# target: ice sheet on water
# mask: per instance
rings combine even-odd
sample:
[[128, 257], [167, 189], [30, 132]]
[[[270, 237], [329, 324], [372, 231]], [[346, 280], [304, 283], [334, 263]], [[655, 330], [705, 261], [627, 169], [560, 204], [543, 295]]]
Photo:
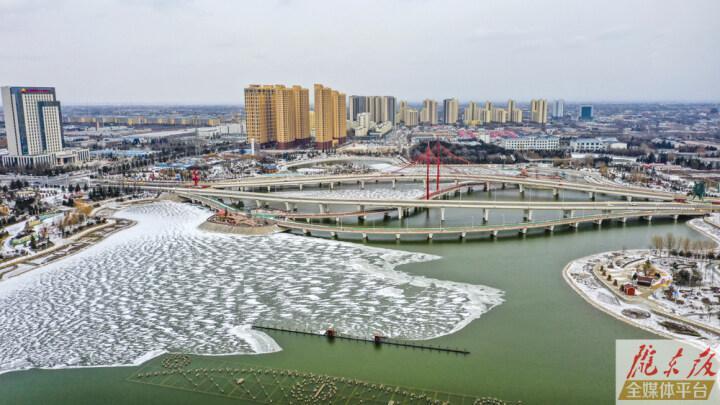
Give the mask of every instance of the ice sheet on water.
[[376, 331], [392, 337], [425, 339], [453, 332], [502, 302], [502, 292], [493, 288], [415, 277], [394, 269], [401, 264], [438, 259], [434, 256], [282, 234], [265, 237], [246, 237], [205, 232], [196, 228], [210, 215], [207, 211], [187, 205], [165, 202], [130, 208], [117, 214], [138, 221], [137, 226], [121, 232], [76, 255], [0, 284], [0, 371], [33, 367], [55, 367], [130, 364], [147, 354], [166, 351], [206, 354], [253, 353], [279, 350], [277, 344], [266, 335], [249, 330], [249, 325], [259, 322], [318, 331], [332, 325], [344, 333], [367, 336]]

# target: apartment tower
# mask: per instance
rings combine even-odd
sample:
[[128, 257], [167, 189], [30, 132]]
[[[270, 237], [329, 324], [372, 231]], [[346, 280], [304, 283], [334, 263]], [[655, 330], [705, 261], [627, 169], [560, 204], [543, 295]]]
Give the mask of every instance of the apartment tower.
[[314, 84], [314, 105], [316, 133], [315, 141], [317, 149], [328, 149], [334, 146], [345, 142], [347, 129], [346, 112], [346, 98], [345, 94], [319, 84]]

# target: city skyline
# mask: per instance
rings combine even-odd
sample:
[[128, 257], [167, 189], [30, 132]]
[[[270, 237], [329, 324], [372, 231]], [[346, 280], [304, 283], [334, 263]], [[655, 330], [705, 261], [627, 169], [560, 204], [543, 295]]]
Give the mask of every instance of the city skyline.
[[[710, 1], [692, 1], [692, 7], [677, 1], [617, 3], [596, 7], [589, 3], [551, 2], [524, 4], [509, 2], [475, 3], [407, 1], [393, 3], [369, 2], [349, 7], [309, 6], [292, 1], [238, 6], [219, 2], [202, 6], [198, 2], [101, 2], [81, 5], [77, 2], [7, 2], [0, 3], [0, 32], [5, 40], [0, 69], [1, 85], [55, 86], [67, 105], [131, 104], [136, 105], [209, 105], [242, 104], [244, 87], [251, 83], [297, 83], [308, 88], [314, 83], [325, 83], [348, 94], [387, 94], [416, 104], [424, 99], [458, 98], [460, 102], [515, 99], [523, 103], [535, 98], [563, 99], [568, 103], [601, 102], [716, 102], [720, 89], [720, 56], [708, 51], [720, 31], [712, 19], [720, 10], [720, 4]], [[59, 35], [48, 37], [44, 31], [27, 30], [28, 19]], [[264, 15], [274, 15], [273, 24], [265, 24]], [[455, 55], [447, 53], [448, 49], [458, 49]]]

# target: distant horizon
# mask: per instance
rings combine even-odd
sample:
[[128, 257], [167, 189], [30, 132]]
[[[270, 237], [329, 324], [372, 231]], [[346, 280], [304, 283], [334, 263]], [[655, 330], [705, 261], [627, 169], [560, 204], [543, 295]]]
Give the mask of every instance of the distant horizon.
[[[220, 103], [199, 103], [159, 102], [111, 102], [80, 104], [81, 103], [65, 102], [59, 98], [63, 105], [71, 107], [94, 106], [94, 107], [109, 106], [203, 106], [240, 106], [244, 107], [244, 103], [218, 102]], [[698, 104], [705, 105], [720, 104], [720, 98], [716, 101], [704, 101], [700, 100], [696, 101], [692, 100], [686, 101], [678, 100], [674, 101], [670, 100], [660, 101], [576, 101], [564, 99], [553, 99], [545, 98], [549, 103], [558, 100], [562, 100], [565, 104], [578, 105], [587, 104], [610, 105], [637, 104], [658, 104], [689, 105]], [[470, 102], [483, 103], [487, 101], [497, 105], [507, 103], [508, 99], [499, 101], [475, 99], [464, 101], [459, 98], [459, 103], [462, 105]], [[422, 104], [424, 100], [415, 101], [402, 99], [395, 96], [397, 102], [402, 101], [406, 101], [410, 104]], [[530, 100], [511, 99], [518, 103], [525, 104], [529, 104]], [[444, 98], [430, 98], [441, 104]]]

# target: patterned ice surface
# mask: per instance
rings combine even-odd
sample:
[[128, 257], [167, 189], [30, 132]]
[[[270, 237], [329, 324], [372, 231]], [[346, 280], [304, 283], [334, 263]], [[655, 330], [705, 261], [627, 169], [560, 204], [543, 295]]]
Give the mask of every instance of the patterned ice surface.
[[424, 339], [454, 332], [503, 301], [503, 292], [492, 288], [412, 276], [393, 269], [404, 263], [440, 259], [434, 256], [282, 234], [265, 237], [247, 237], [206, 232], [196, 229], [210, 213], [197, 207], [167, 202], [129, 208], [117, 215], [138, 221], [137, 225], [115, 235], [81, 253], [22, 276], [0, 283], [0, 372], [33, 367], [59, 367], [131, 364], [164, 351], [206, 354], [257, 353], [280, 350], [270, 336], [249, 329], [254, 322], [321, 331], [330, 325], [347, 334], [370, 336], [375, 331], [397, 338]]

